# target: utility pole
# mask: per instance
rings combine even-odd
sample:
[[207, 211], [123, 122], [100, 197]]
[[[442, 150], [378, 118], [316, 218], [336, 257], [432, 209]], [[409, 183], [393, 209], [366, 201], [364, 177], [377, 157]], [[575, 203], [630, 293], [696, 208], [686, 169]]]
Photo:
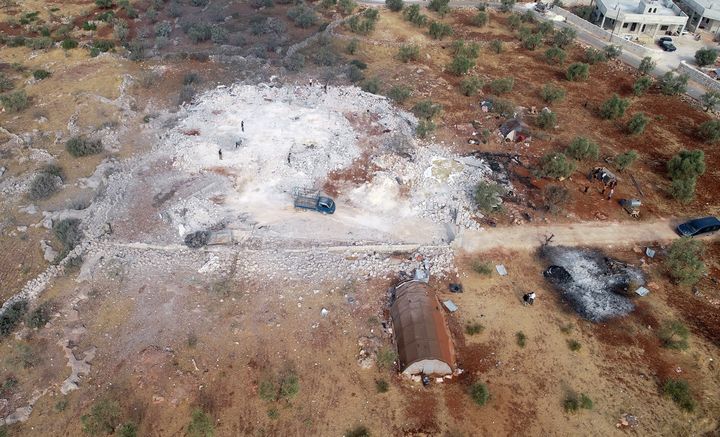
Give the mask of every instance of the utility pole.
[[612, 42], [612, 38], [614, 34], [615, 29], [617, 24], [617, 19], [618, 21], [620, 11], [619, 6], [619, 4], [616, 4], [616, 8], [618, 9], [616, 16], [614, 20], [613, 27], [611, 34], [609, 38], [609, 42]]

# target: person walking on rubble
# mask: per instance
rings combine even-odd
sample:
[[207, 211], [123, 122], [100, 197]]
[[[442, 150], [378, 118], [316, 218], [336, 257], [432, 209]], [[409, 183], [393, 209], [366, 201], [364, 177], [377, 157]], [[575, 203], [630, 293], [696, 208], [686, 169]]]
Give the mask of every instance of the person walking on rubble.
[[218, 151], [219, 159], [221, 160], [223, 159], [222, 150], [223, 149], [219, 149]]
[[241, 120], [241, 131], [244, 132], [244, 120]]

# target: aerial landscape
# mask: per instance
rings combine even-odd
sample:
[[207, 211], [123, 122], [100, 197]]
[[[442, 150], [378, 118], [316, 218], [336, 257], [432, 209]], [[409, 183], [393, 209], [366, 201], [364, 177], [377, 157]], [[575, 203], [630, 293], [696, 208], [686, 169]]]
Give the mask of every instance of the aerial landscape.
[[720, 0], [556, 0], [552, 3], [378, 0], [0, 0], [0, 436], [620, 436], [720, 436], [720, 45]]

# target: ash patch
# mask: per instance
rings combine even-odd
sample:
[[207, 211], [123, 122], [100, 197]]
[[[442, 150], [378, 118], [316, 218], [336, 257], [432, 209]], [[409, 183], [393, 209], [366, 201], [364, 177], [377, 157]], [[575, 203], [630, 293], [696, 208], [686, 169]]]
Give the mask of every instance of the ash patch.
[[645, 284], [644, 276], [641, 270], [609, 257], [597, 250], [545, 246], [540, 253], [541, 257], [549, 263], [549, 267], [545, 270], [544, 275], [583, 318], [595, 322], [626, 315], [634, 310], [634, 305], [627, 295], [629, 288]]

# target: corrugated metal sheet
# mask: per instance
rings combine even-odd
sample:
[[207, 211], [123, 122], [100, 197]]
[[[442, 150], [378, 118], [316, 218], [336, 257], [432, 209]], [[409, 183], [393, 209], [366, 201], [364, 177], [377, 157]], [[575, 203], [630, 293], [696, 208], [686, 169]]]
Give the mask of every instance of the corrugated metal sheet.
[[399, 362], [403, 371], [413, 364], [425, 360], [437, 360], [448, 364], [448, 368], [452, 368], [454, 364], [454, 351], [449, 333], [439, 301], [427, 284], [417, 281], [408, 281], [396, 287], [396, 297], [390, 309], [398, 351]]

